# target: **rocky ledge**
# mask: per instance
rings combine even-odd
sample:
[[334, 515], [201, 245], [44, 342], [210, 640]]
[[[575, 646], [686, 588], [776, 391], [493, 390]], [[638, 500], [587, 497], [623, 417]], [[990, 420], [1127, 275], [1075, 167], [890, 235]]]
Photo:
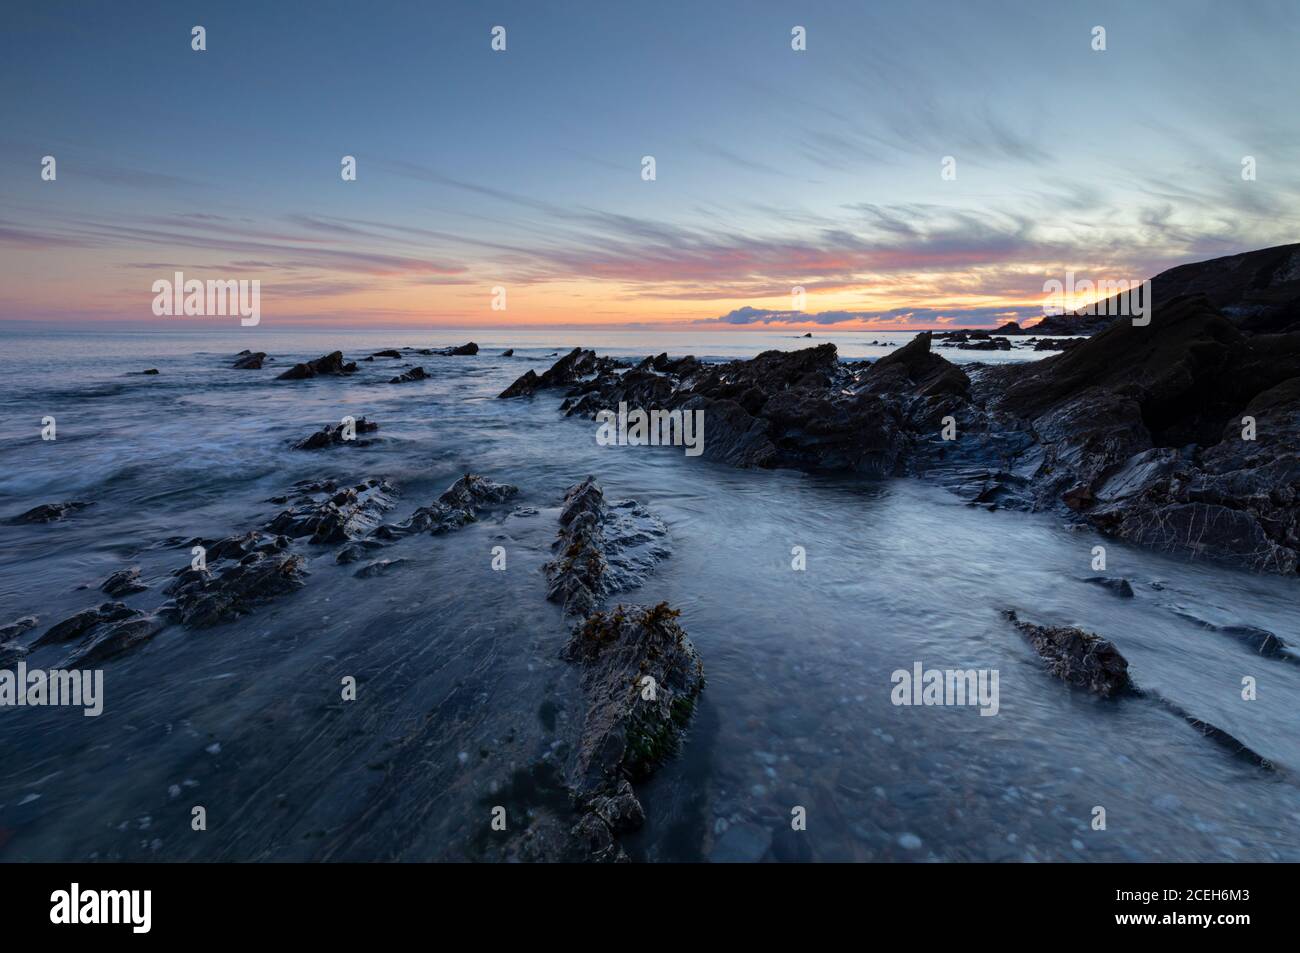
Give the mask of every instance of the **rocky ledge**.
[[633, 366], [577, 348], [541, 375], [529, 370], [499, 396], [509, 398], [562, 389], [564, 414], [589, 418], [625, 402], [630, 409], [705, 411], [704, 457], [736, 466], [847, 470], [873, 477], [916, 475], [939, 482], [975, 505], [1049, 510], [1133, 543], [1259, 570], [1293, 575], [1300, 559], [1300, 332], [1250, 334], [1220, 313], [1202, 296], [1188, 296], [1158, 307], [1145, 327], [1125, 321], [1040, 362], [957, 366], [932, 351], [929, 332], [875, 362], [841, 362], [833, 344], [715, 364], [658, 355]]

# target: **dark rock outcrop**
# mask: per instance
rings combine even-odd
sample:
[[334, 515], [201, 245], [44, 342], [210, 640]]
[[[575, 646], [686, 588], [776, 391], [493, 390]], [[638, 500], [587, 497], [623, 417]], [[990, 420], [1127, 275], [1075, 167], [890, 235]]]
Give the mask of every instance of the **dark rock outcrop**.
[[383, 513], [395, 505], [396, 489], [382, 479], [371, 478], [355, 485], [340, 487], [334, 480], [316, 481], [302, 481], [296, 485], [290, 508], [283, 511], [265, 526], [266, 531], [295, 539], [306, 537], [314, 544], [340, 543], [366, 535], [379, 525]]
[[1046, 627], [1020, 620], [1014, 611], [1008, 611], [1003, 614], [1025, 637], [1035, 651], [1046, 661], [1051, 674], [1070, 684], [1082, 687], [1102, 697], [1113, 697], [1131, 690], [1127, 661], [1112, 643], [1094, 634], [1072, 627]]
[[704, 684], [702, 661], [677, 621], [679, 613], [663, 602], [655, 606], [619, 606], [608, 612], [595, 612], [575, 628], [564, 654], [581, 667], [580, 679], [586, 703], [579, 741], [568, 772], [568, 782], [581, 818], [570, 834], [589, 845], [593, 859], [621, 859], [615, 838], [619, 833], [639, 827], [645, 814], [631, 787], [676, 752]]
[[341, 351], [336, 351], [309, 362], [296, 364], [290, 369], [277, 376], [277, 380], [295, 380], [308, 379], [320, 376], [340, 376], [354, 373], [357, 369], [356, 362], [345, 362]]
[[502, 503], [516, 495], [519, 488], [506, 484], [500, 484], [478, 475], [467, 474], [459, 479], [432, 504], [418, 509], [404, 522], [384, 528], [390, 533], [399, 534], [419, 532], [439, 534], [460, 528], [476, 520], [480, 510]]
[[101, 585], [100, 590], [111, 596], [118, 597], [145, 591], [150, 588], [140, 580], [141, 570], [138, 565], [113, 572]]
[[422, 366], [416, 366], [397, 376], [390, 379], [389, 383], [394, 384], [406, 383], [423, 380], [427, 379], [430, 375], [427, 374]]
[[11, 623], [0, 627], [0, 642], [8, 642], [24, 634], [38, 624], [38, 617], [29, 615], [17, 619]]
[[540, 376], [530, 369], [498, 396], [502, 398], [529, 396], [539, 390], [572, 385], [587, 377], [603, 371], [610, 371], [626, 365], [611, 358], [598, 358], [594, 351], [575, 348]]
[[247, 349], [242, 351], [237, 355], [232, 367], [236, 369], [262, 369], [264, 360], [267, 356], [265, 352], [253, 352]]
[[81, 638], [99, 626], [117, 622], [140, 614], [136, 611], [119, 602], [108, 602], [96, 607], [85, 609], [54, 625], [35, 641], [31, 647], [37, 648], [52, 644], [60, 644]]
[[205, 628], [240, 617], [266, 602], [299, 589], [305, 584], [305, 561], [302, 556], [287, 552], [288, 541], [284, 537], [265, 539], [258, 536], [253, 542], [266, 543], [255, 547], [245, 556], [234, 558], [214, 558], [210, 550], [208, 568], [198, 569], [191, 566], [179, 571], [166, 591], [174, 598], [158, 612], [192, 628]]
[[378, 423], [370, 421], [364, 416], [353, 421], [353, 439], [347, 439], [348, 427], [342, 423], [335, 425], [326, 424], [318, 431], [294, 445], [295, 449], [314, 450], [346, 445], [361, 447], [370, 445], [374, 441], [354, 439], [358, 435], [375, 432], [380, 428]]
[[593, 611], [607, 595], [632, 589], [642, 583], [654, 565], [669, 554], [664, 542], [667, 532], [663, 523], [634, 501], [627, 500], [606, 504], [602, 489], [589, 476], [585, 481], [568, 488], [560, 516], [561, 528], [553, 548], [559, 555], [544, 567], [549, 584], [548, 599], [562, 603], [568, 613], [585, 615]]
[[1094, 576], [1085, 578], [1084, 582], [1104, 588], [1121, 598], [1134, 598], [1134, 591], [1128, 580], [1121, 577]]
[[18, 523], [46, 523], [61, 520], [67, 515], [92, 506], [93, 502], [77, 501], [64, 502], [40, 505], [14, 518], [11, 522]]

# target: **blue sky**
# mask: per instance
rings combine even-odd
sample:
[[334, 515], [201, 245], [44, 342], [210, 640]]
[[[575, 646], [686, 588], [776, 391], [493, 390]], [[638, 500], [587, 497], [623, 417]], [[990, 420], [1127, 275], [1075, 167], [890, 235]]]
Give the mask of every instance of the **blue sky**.
[[[180, 269], [195, 277], [259, 278], [265, 315], [278, 322], [361, 324], [820, 323], [890, 327], [984, 324], [1034, 316], [1044, 281], [1072, 271], [1096, 279], [1144, 278], [1169, 265], [1298, 239], [1300, 5], [1286, 2], [1038, 3], [669, 2], [52, 4], [10, 0], [0, 62], [0, 317], [23, 320], [152, 320], [150, 282]], [[339, 178], [341, 156], [358, 158], [357, 182]], [[507, 28], [507, 52], [490, 50], [491, 27]], [[57, 181], [40, 180], [42, 156], [57, 157]], [[790, 49], [792, 26], [807, 27], [807, 51]], [[192, 25], [206, 27], [207, 51], [190, 49]], [[494, 286], [509, 290], [508, 310], [490, 310]], [[655, 156], [656, 180], [641, 179], [641, 156]], [[792, 287], [807, 289], [803, 314], [792, 313]], [[1242, 180], [1241, 159], [1254, 156], [1258, 178]], [[956, 179], [940, 178], [942, 157], [956, 158]], [[1096, 25], [1106, 27], [1106, 51], [1090, 48]]]

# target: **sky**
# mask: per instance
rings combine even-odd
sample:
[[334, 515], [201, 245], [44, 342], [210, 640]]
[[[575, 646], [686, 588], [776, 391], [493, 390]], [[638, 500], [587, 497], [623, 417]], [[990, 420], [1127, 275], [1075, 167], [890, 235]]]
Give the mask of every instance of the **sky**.
[[[230, 318], [154, 317], [152, 283], [181, 271], [186, 278], [260, 281], [262, 324], [360, 327], [619, 326], [888, 329], [992, 325], [1041, 315], [1045, 281], [1143, 279], [1176, 264], [1300, 240], [1300, 5], [1291, 0], [1122, 2], [654, 0], [200, 2], [64, 3], [5, 0], [0, 48], [0, 322], [228, 322]], [[193, 25], [205, 27], [206, 51], [191, 49]], [[493, 26], [505, 27], [506, 51], [491, 49]], [[340, 175], [345, 155], [356, 157], [355, 182]], [[43, 156], [55, 156], [56, 179], [42, 179]], [[791, 49], [794, 27], [805, 28], [806, 50]], [[1255, 179], [1242, 178], [1245, 156], [1254, 157]], [[1096, 26], [1105, 27], [1105, 50], [1094, 50]], [[643, 176], [644, 156], [654, 156], [654, 179]]]

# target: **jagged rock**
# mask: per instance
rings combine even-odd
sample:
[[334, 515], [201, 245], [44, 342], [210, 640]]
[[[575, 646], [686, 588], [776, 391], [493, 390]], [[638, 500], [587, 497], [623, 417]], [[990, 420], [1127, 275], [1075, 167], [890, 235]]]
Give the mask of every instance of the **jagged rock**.
[[335, 425], [326, 424], [318, 431], [294, 445], [295, 449], [313, 450], [346, 445], [361, 447], [370, 445], [373, 441], [355, 439], [356, 435], [375, 432], [381, 427], [378, 423], [370, 421], [364, 416], [355, 420], [352, 429], [354, 439], [346, 439], [345, 435], [348, 431], [347, 426], [342, 423]]
[[602, 489], [589, 476], [585, 481], [568, 488], [560, 516], [561, 528], [553, 548], [560, 555], [544, 567], [549, 584], [548, 599], [562, 603], [567, 613], [584, 615], [594, 610], [605, 596], [640, 585], [656, 563], [669, 554], [664, 542], [667, 532], [663, 523], [634, 501], [626, 500], [607, 505]]
[[304, 481], [296, 484], [297, 492], [289, 509], [283, 511], [264, 527], [267, 531], [293, 538], [309, 537], [312, 543], [320, 544], [345, 542], [365, 535], [379, 525], [382, 514], [395, 504], [396, 489], [380, 478], [370, 478], [354, 486], [339, 488], [334, 481]]
[[100, 590], [111, 596], [117, 597], [145, 591], [150, 587], [140, 581], [141, 569], [137, 565], [113, 573], [101, 584]]
[[432, 504], [418, 509], [407, 520], [387, 529], [396, 534], [419, 532], [442, 533], [457, 529], [475, 521], [479, 510], [501, 503], [517, 494], [518, 488], [512, 485], [496, 483], [479, 475], [467, 474], [459, 479]]
[[429, 376], [421, 366], [417, 366], [391, 379], [388, 383], [396, 384], [412, 382], [427, 379]]
[[475, 342], [470, 342], [464, 345], [431, 350], [431, 353], [444, 356], [470, 356], [478, 354], [479, 347]]
[[396, 567], [406, 564], [407, 560], [399, 558], [390, 560], [386, 559], [377, 560], [362, 567], [355, 572], [354, 576], [358, 578], [369, 578], [384, 574]]
[[290, 369], [278, 375], [277, 380], [297, 380], [313, 378], [318, 376], [329, 375], [339, 376], [353, 373], [358, 369], [355, 362], [344, 362], [342, 352], [336, 351], [312, 361], [296, 364]]
[[204, 628], [237, 618], [250, 612], [259, 605], [300, 588], [305, 584], [305, 560], [299, 555], [278, 551], [254, 551], [237, 561], [216, 568], [198, 569], [188, 567], [178, 572], [168, 591], [174, 598], [172, 602], [159, 611], [190, 628]]
[[119, 621], [142, 614], [119, 602], [106, 602], [97, 607], [85, 609], [54, 625], [35, 641], [31, 647], [36, 648], [51, 644], [59, 644], [83, 637], [97, 627], [104, 624]]
[[38, 617], [29, 615], [17, 619], [12, 623], [0, 627], [0, 642], [7, 642], [18, 637], [36, 626], [38, 622]]
[[253, 352], [247, 349], [240, 352], [236, 355], [236, 359], [232, 367], [236, 369], [262, 369], [264, 360], [267, 356], [265, 352]]
[[[618, 859], [613, 849], [615, 834], [639, 826], [645, 814], [629, 783], [646, 777], [676, 750], [705, 682], [700, 658], [676, 620], [680, 614], [663, 603], [656, 606], [620, 606], [609, 612], [597, 612], [575, 627], [565, 651], [566, 657], [582, 666], [580, 679], [586, 703], [581, 732], [568, 775], [576, 806], [585, 814], [574, 831], [600, 859]], [[653, 698], [646, 698], [647, 686], [653, 684]]]
[[623, 363], [610, 358], [598, 358], [594, 351], [575, 348], [540, 376], [530, 369], [498, 396], [502, 398], [529, 396], [538, 390], [571, 385], [590, 375], [623, 367]]
[[83, 641], [61, 664], [62, 668], [68, 669], [95, 666], [124, 654], [149, 641], [167, 625], [166, 621], [158, 616], [133, 610], [129, 617], [97, 627]]
[[1085, 688], [1103, 697], [1114, 697], [1131, 689], [1127, 661], [1112, 643], [1096, 635], [1074, 627], [1044, 627], [1020, 620], [1014, 611], [1007, 610], [1004, 615], [1026, 638], [1034, 649], [1047, 663], [1050, 672], [1067, 683]]
[[1085, 578], [1084, 582], [1107, 589], [1117, 596], [1124, 598], [1134, 598], [1134, 591], [1128, 580], [1120, 577], [1094, 576]]
[[60, 520], [69, 514], [95, 505], [91, 502], [79, 501], [64, 502], [40, 505], [14, 518], [11, 522], [18, 523], [46, 523]]

